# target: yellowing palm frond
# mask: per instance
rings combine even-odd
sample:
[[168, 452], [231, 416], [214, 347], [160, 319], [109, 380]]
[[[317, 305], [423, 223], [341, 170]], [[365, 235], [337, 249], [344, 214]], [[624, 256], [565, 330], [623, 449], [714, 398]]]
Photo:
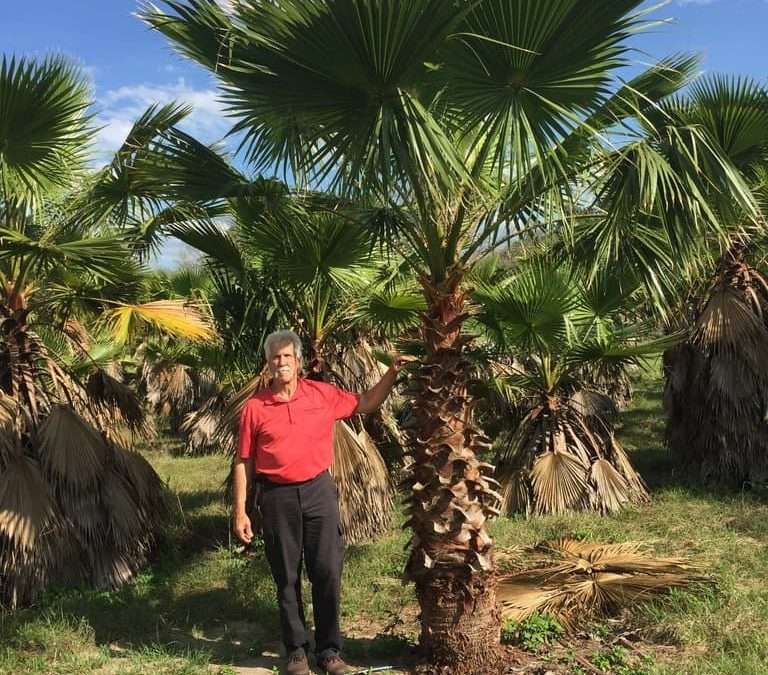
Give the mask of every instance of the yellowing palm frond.
[[164, 332], [180, 338], [198, 341], [215, 339], [215, 332], [210, 319], [200, 305], [178, 300], [161, 300], [140, 304], [121, 304], [106, 313], [105, 320], [115, 339], [122, 343], [127, 342], [137, 323], [148, 324]]

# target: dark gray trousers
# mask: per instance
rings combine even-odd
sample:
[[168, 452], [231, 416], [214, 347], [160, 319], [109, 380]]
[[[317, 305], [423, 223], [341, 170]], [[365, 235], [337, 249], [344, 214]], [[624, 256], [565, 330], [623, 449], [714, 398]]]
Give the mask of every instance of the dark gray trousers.
[[341, 650], [342, 643], [339, 624], [341, 579], [344, 551], [335, 483], [329, 472], [325, 471], [307, 482], [283, 485], [264, 481], [260, 499], [266, 555], [276, 584], [283, 642], [289, 654], [298, 647], [307, 647], [308, 641], [301, 590], [302, 558], [312, 587], [312, 594], [316, 652], [320, 658]]

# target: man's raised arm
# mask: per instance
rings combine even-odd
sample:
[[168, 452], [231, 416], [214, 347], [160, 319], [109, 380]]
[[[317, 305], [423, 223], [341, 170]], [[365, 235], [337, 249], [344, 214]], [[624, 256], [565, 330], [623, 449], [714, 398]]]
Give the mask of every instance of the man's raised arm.
[[359, 403], [355, 412], [364, 414], [375, 412], [381, 405], [390, 393], [393, 387], [398, 373], [405, 364], [416, 360], [415, 357], [403, 355], [395, 355], [391, 366], [382, 377], [380, 381], [369, 390], [360, 395]]

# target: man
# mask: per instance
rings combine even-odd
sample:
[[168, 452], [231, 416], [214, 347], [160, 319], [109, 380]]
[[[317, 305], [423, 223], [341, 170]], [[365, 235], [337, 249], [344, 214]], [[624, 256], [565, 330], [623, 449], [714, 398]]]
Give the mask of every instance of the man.
[[277, 590], [282, 636], [288, 656], [285, 672], [289, 675], [310, 675], [306, 651], [308, 644], [301, 594], [301, 567], [303, 558], [312, 587], [317, 663], [328, 675], [339, 675], [350, 670], [340, 656], [341, 638], [339, 625], [340, 585], [344, 550], [335, 484], [328, 471], [333, 461], [333, 428], [336, 421], [360, 413], [376, 411], [391, 391], [398, 372], [409, 357], [397, 356], [388, 371], [371, 390], [361, 395], [346, 392], [331, 385], [301, 378], [301, 342], [293, 331], [277, 331], [266, 338], [265, 352], [272, 379], [270, 387], [256, 393], [246, 404], [241, 414], [238, 457], [234, 467], [234, 534], [247, 544], [254, 537], [246, 510], [247, 486], [255, 471], [262, 483], [259, 505], [262, 515], [265, 549]]

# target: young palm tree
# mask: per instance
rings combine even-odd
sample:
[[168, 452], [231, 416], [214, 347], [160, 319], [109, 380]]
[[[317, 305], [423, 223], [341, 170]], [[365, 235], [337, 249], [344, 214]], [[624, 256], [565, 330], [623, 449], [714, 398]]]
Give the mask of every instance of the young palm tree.
[[134, 303], [133, 293], [141, 284], [141, 275], [123, 239], [110, 234], [103, 221], [83, 217], [79, 197], [91, 180], [87, 170], [88, 147], [93, 131], [87, 110], [91, 100], [85, 78], [61, 59], [31, 61], [3, 59], [0, 69], [0, 359], [0, 602], [14, 604], [28, 601], [52, 582], [113, 587], [125, 582], [143, 565], [164, 520], [165, 507], [161, 481], [148, 463], [128, 447], [133, 435], [143, 432], [144, 412], [133, 392], [122, 382], [114, 362], [139, 325], [148, 324], [186, 337], [211, 338], [212, 332], [198, 311], [177, 302]]
[[493, 287], [481, 287], [473, 294], [481, 309], [477, 320], [487, 327], [495, 352], [503, 356], [525, 354], [523, 361], [505, 366], [493, 385], [522, 414], [522, 421], [506, 443], [498, 458], [497, 477], [502, 485], [503, 507], [507, 513], [558, 513], [591, 509], [604, 513], [616, 512], [626, 503], [642, 503], [649, 498], [645, 487], [614, 435], [610, 420], [585, 408], [590, 396], [594, 396], [594, 382], [616, 377], [647, 354], [659, 353], [673, 342], [672, 338], [640, 344], [639, 340], [647, 331], [638, 326], [624, 325], [621, 318], [637, 288], [625, 285], [620, 278], [604, 276], [589, 289], [561, 271], [562, 266], [540, 261], [526, 264]]
[[[570, 225], [573, 214], [585, 210], [614, 226], [631, 227], [639, 213], [675, 235], [685, 227], [684, 244], [710, 223], [711, 214], [699, 204], [703, 168], [712, 183], [732, 188], [733, 177], [725, 163], [694, 129], [669, 126], [658, 132], [679, 152], [673, 165], [631, 122], [686, 82], [696, 63], [689, 57], [664, 61], [626, 84], [615, 73], [628, 62], [628, 37], [643, 25], [639, 0], [489, 0], [453, 2], [438, 0], [292, 0], [276, 3], [233, 2], [226, 12], [213, 0], [166, 0], [165, 11], [149, 3], [142, 17], [218, 78], [248, 159], [259, 169], [283, 169], [296, 179], [383, 204], [386, 217], [374, 220], [378, 237], [396, 236], [419, 279], [427, 305], [422, 330], [426, 355], [417, 378], [409, 525], [413, 531], [407, 574], [415, 582], [422, 613], [422, 647], [432, 667], [456, 674], [498, 671], [499, 613], [495, 595], [492, 544], [485, 522], [500, 511], [491, 468], [476, 457], [489, 442], [474, 425], [465, 354], [466, 274], [478, 257], [530, 231]], [[629, 135], [629, 140], [611, 132], [618, 129]]]

